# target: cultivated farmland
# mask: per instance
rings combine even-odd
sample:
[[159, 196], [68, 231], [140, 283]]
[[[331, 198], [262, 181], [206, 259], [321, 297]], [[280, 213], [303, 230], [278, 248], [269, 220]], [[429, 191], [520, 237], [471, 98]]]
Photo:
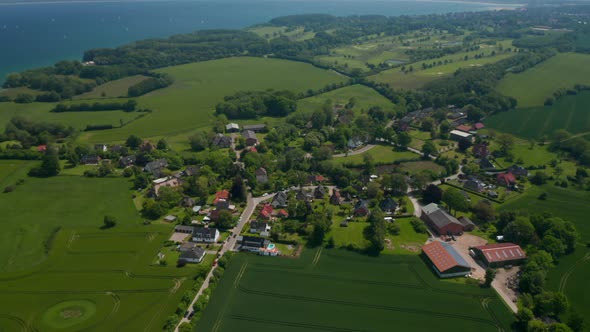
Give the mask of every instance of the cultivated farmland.
[[569, 89], [573, 88], [575, 84], [590, 84], [590, 68], [588, 64], [590, 61], [590, 55], [575, 53], [561, 53], [538, 65], [519, 74], [508, 74], [502, 79], [497, 87], [498, 91], [503, 94], [517, 98], [519, 108], [538, 106], [542, 106], [546, 98], [552, 96], [554, 92], [560, 89]]
[[573, 133], [581, 133], [590, 131], [590, 118], [588, 115], [588, 108], [590, 105], [590, 92], [582, 92], [574, 96], [565, 96], [561, 98], [552, 106], [542, 106], [522, 109], [518, 109], [496, 114], [488, 118], [485, 122], [488, 127], [510, 133], [525, 138], [538, 138], [543, 135], [551, 135], [558, 129], [565, 129]]
[[337, 331], [391, 331], [396, 326], [403, 327], [403, 331], [425, 331], [429, 330], [446, 331], [466, 330], [489, 331], [508, 331], [512, 318], [510, 312], [492, 290], [439, 281], [418, 256], [383, 255], [377, 259], [338, 249], [305, 250], [301, 260], [271, 259], [257, 256], [241, 255], [234, 257], [203, 316], [196, 327], [196, 331], [306, 331], [311, 329]]

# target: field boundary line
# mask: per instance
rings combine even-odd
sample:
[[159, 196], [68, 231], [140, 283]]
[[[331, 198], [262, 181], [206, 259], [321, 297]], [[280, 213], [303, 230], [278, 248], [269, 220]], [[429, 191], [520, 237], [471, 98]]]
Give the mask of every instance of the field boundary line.
[[21, 331], [22, 331], [26, 332], [28, 329], [28, 327], [25, 321], [19, 317], [17, 316], [5, 314], [0, 314], [0, 318], [4, 318], [15, 322], [21, 327]]
[[561, 278], [559, 283], [558, 290], [560, 292], [564, 292], [565, 287], [569, 278], [576, 268], [579, 265], [584, 261], [586, 261], [590, 260], [590, 252], [587, 252], [586, 255], [575, 262], [566, 272]]

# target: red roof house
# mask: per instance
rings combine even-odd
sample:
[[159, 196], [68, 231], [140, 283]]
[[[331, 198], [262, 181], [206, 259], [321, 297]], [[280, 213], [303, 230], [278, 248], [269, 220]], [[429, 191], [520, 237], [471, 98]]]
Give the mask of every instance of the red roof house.
[[444, 278], [463, 276], [471, 272], [471, 267], [467, 262], [450, 244], [444, 242], [434, 241], [422, 246], [423, 253], [426, 257], [439, 277]]
[[281, 209], [280, 211], [279, 209], [278, 215], [279, 217], [284, 218], [288, 218], [289, 215], [287, 211], [283, 209]]
[[494, 267], [499, 267], [507, 265], [514, 265], [520, 263], [526, 259], [526, 255], [519, 245], [512, 243], [498, 243], [496, 244], [485, 245], [472, 248], [478, 258], [480, 258], [487, 266]]
[[455, 128], [456, 129], [460, 131], [466, 132], [470, 132], [472, 129], [472, 127], [470, 126], [464, 125], [460, 125]]
[[260, 212], [259, 217], [260, 215], [260, 218], [267, 220], [271, 219], [272, 217], [273, 210], [272, 205], [266, 203]]
[[229, 191], [225, 190], [220, 190], [222, 191], [218, 191], [215, 195], [215, 198], [213, 203], [214, 205], [218, 203], [220, 200], [224, 200], [225, 201], [229, 200]]
[[40, 152], [46, 152], [47, 150], [47, 145], [40, 145], [37, 147], [37, 151]]
[[515, 177], [512, 173], [508, 172], [509, 173], [502, 173], [497, 175], [497, 183], [502, 186], [507, 187], [513, 186], [516, 182], [516, 178]]
[[473, 127], [474, 130], [477, 130], [485, 128], [485, 125], [483, 123], [479, 122], [477, 123], [475, 123]]

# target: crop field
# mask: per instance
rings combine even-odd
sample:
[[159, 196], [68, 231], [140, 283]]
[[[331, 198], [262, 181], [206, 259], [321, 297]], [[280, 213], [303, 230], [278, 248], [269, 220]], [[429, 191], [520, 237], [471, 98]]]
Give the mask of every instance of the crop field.
[[0, 190], [3, 190], [6, 186], [15, 184], [17, 180], [25, 178], [30, 166], [31, 166], [35, 163], [32, 161], [18, 160], [0, 160]]
[[108, 82], [97, 87], [91, 91], [75, 97], [72, 99], [90, 99], [106, 97], [108, 98], [119, 97], [126, 97], [128, 92], [128, 88], [135, 84], [139, 83], [148, 77], [140, 75], [136, 75], [134, 76], [126, 77], [121, 79]]
[[[477, 51], [459, 53], [429, 60], [421, 61], [406, 65], [406, 67], [412, 66], [414, 71], [405, 73], [399, 68], [395, 68], [381, 72], [369, 78], [375, 81], [389, 84], [391, 87], [399, 89], [417, 89], [432, 81], [450, 76], [457, 70], [461, 68], [467, 68], [481, 66], [489, 63], [493, 63], [512, 56], [512, 53], [501, 53], [496, 46], [490, 46], [487, 48], [483, 48]], [[431, 68], [423, 69], [422, 63], [429, 64], [440, 61], [444, 63]], [[473, 55], [483, 52], [487, 56], [476, 60]], [[507, 42], [502, 42], [503, 47], [507, 46]], [[491, 52], [497, 52], [492, 57]], [[469, 57], [465, 61], [465, 56]], [[449, 63], [444, 64], [445, 60]]]
[[233, 258], [202, 317], [195, 327], [195, 331], [307, 331], [311, 329], [333, 331], [391, 331], [396, 326], [403, 326], [404, 331], [455, 331], [459, 329], [469, 331], [508, 331], [513, 317], [505, 305], [492, 290], [439, 281], [419, 257], [412, 255], [382, 255], [377, 258], [364, 256], [343, 250], [331, 249], [305, 250], [299, 260], [262, 257], [243, 254]]
[[[176, 307], [185, 291], [191, 287], [194, 277], [210, 266], [214, 257], [208, 257], [204, 263], [179, 269], [172, 265], [165, 267], [151, 264], [172, 230], [166, 225], [140, 225], [141, 220], [132, 203], [130, 186], [126, 179], [116, 178], [93, 179], [75, 176], [59, 176], [46, 179], [28, 178], [11, 193], [1, 194], [0, 207], [4, 215], [0, 222], [4, 230], [0, 236], [0, 313], [0, 330], [7, 331], [98, 331], [117, 330], [140, 331], [160, 331], [167, 317]], [[4, 182], [14, 182], [21, 175], [12, 173], [14, 162], [4, 161], [0, 163], [0, 173]], [[118, 220], [117, 226], [111, 229], [101, 229], [104, 214], [114, 215]]]
[[418, 155], [408, 151], [395, 151], [393, 147], [381, 145], [376, 145], [368, 151], [361, 154], [351, 155], [344, 157], [338, 157], [334, 158], [334, 161], [352, 167], [356, 166], [360, 166], [364, 164], [364, 155], [368, 154], [372, 156], [375, 163], [383, 164], [390, 163], [390, 164], [400, 160], [419, 159]]
[[503, 94], [517, 98], [519, 108], [523, 108], [535, 106], [542, 106], [546, 98], [551, 96], [559, 89], [569, 89], [573, 88], [575, 84], [590, 84], [590, 68], [588, 64], [590, 61], [590, 55], [575, 53], [561, 53], [538, 65], [521, 73], [515, 74], [508, 74], [502, 79], [497, 87], [498, 91]]
[[299, 100], [298, 103], [298, 111], [305, 112], [312, 112], [321, 109], [324, 104], [329, 100], [334, 104], [346, 105], [352, 97], [356, 102], [352, 109], [356, 112], [360, 112], [362, 110], [367, 110], [374, 106], [380, 106], [384, 111], [392, 110], [394, 106], [392, 102], [381, 95], [374, 90], [365, 86], [359, 85], [352, 85], [315, 96]]
[[[590, 308], [588, 305], [588, 298], [590, 298], [590, 289], [585, 286], [590, 277], [590, 251], [586, 247], [579, 245], [573, 254], [560, 258], [555, 268], [550, 270], [547, 279], [547, 284], [551, 290], [564, 292], [567, 296], [570, 303], [584, 317], [589, 317], [590, 313]], [[585, 330], [590, 329], [590, 323], [585, 319]]]
[[486, 126], [525, 138], [538, 138], [543, 135], [551, 136], [557, 129], [565, 129], [572, 133], [582, 133], [590, 131], [590, 116], [588, 116], [588, 108], [590, 105], [590, 92], [585, 91], [575, 95], [571, 95], [565, 96], [556, 101], [554, 105], [550, 106], [542, 106], [527, 108], [519, 108], [509, 111], [496, 114], [487, 118], [485, 122]]
[[225, 97], [241, 90], [287, 89], [297, 92], [324, 87], [328, 84], [341, 82], [345, 79], [333, 72], [319, 69], [307, 64], [283, 60], [241, 57], [195, 63], [161, 69], [157, 71], [170, 74], [176, 80], [173, 85], [138, 98], [139, 107], [154, 110], [149, 115], [131, 123], [123, 128], [105, 131], [86, 133], [82, 139], [92, 142], [105, 142], [122, 141], [132, 133], [144, 137], [156, 137], [176, 135], [207, 127], [214, 113], [215, 105]]

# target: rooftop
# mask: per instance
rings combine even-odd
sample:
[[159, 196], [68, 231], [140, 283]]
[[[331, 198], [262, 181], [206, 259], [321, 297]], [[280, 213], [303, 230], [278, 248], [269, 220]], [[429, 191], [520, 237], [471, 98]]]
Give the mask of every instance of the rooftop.
[[448, 270], [456, 266], [460, 266], [470, 268], [470, 266], [465, 260], [450, 244], [438, 241], [434, 241], [427, 244], [422, 247], [423, 252], [428, 256], [438, 270], [438, 271], [443, 272]]
[[526, 258], [526, 255], [520, 246], [516, 244], [512, 243], [496, 243], [498, 244], [493, 244], [475, 247], [475, 249], [480, 250], [485, 257], [489, 262], [494, 262], [509, 261], [518, 259], [522, 259]]

